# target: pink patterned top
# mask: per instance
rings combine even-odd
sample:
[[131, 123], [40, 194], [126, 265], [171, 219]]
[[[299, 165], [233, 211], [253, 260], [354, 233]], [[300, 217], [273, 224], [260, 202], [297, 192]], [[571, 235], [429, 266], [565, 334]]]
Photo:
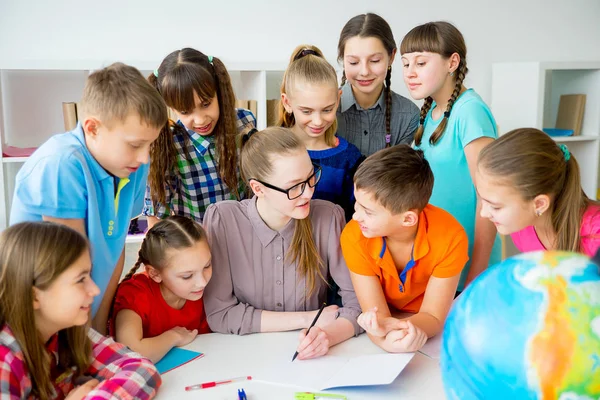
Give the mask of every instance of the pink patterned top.
[[[582, 219], [580, 232], [582, 252], [592, 258], [600, 247], [600, 207], [594, 205], [590, 205], [585, 212]], [[528, 252], [542, 250], [547, 250], [541, 242], [533, 226], [529, 226], [520, 231], [510, 235], [516, 247], [522, 252]]]
[[[162, 381], [160, 376], [151, 361], [91, 329], [88, 336], [92, 344], [92, 359], [90, 365], [83, 376], [97, 379], [101, 382], [83, 398], [87, 399], [133, 398], [145, 400], [153, 398]], [[34, 399], [32, 392], [32, 383], [22, 351], [10, 328], [6, 324], [0, 332], [0, 400]], [[77, 383], [73, 381], [74, 370], [58, 371], [58, 365], [54, 362], [51, 367], [54, 384], [54, 395], [51, 400], [63, 400]], [[46, 347], [53, 361], [58, 359], [58, 333], [51, 338]]]

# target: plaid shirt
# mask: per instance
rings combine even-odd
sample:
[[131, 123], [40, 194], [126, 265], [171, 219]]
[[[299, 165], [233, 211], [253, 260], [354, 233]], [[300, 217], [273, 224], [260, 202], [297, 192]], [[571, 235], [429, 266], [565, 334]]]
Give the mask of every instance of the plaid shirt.
[[[161, 378], [151, 361], [91, 329], [88, 336], [92, 343], [92, 362], [88, 369], [83, 375], [87, 377], [98, 379], [100, 382], [84, 399], [150, 399], [154, 397], [158, 388], [161, 384]], [[32, 383], [22, 351], [9, 327], [6, 324], [0, 332], [0, 400], [33, 399], [32, 393]], [[75, 386], [73, 380], [74, 370], [59, 371], [56, 362], [51, 367], [54, 383], [54, 392], [53, 400], [63, 400]], [[46, 347], [53, 361], [58, 359], [58, 335], [54, 335]]]
[[[218, 155], [216, 150], [213, 136], [202, 136], [188, 129], [188, 140], [181, 134], [174, 134], [174, 140], [177, 151], [177, 174], [170, 177], [170, 182], [165, 188], [166, 202], [168, 207], [162, 204], [154, 205], [151, 199], [149, 186], [147, 186], [143, 214], [163, 218], [171, 214], [189, 217], [201, 223], [207, 207], [211, 204], [224, 200], [236, 200], [235, 196], [222, 181], [217, 171], [217, 159]], [[250, 111], [243, 109], [237, 109], [237, 126], [240, 133], [250, 127], [256, 127], [256, 119]], [[240, 179], [238, 189], [242, 198], [245, 185]], [[191, 161], [186, 159], [186, 149]]]

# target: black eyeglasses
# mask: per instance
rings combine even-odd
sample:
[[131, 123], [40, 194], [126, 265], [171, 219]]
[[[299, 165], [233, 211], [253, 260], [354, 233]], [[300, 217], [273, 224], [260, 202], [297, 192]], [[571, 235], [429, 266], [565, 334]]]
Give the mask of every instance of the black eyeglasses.
[[260, 183], [269, 188], [286, 194], [289, 200], [293, 200], [299, 197], [303, 194], [305, 190], [307, 185], [312, 188], [316, 186], [319, 181], [321, 177], [321, 166], [313, 163], [314, 170], [312, 174], [308, 178], [308, 179], [293, 186], [287, 189], [283, 189], [265, 182], [259, 180], [254, 178], [250, 178], [249, 180], [254, 180]]

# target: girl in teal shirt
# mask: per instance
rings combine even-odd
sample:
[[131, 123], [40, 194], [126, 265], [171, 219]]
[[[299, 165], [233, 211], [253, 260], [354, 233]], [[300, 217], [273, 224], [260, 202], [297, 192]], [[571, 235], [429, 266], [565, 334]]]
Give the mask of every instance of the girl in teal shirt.
[[452, 24], [445, 22], [431, 22], [412, 29], [403, 39], [400, 48], [404, 70], [404, 79], [412, 98], [424, 101], [420, 114], [420, 124], [415, 136], [415, 146], [424, 151], [434, 173], [435, 183], [430, 203], [448, 211], [462, 224], [468, 236], [470, 261], [463, 271], [459, 285], [459, 292], [489, 265], [500, 262], [501, 251], [496, 229], [492, 223], [479, 215], [480, 208], [474, 183], [477, 159], [481, 149], [497, 137], [496, 123], [488, 107], [474, 90], [465, 88], [463, 82], [468, 70], [466, 63], [466, 47], [463, 36]]

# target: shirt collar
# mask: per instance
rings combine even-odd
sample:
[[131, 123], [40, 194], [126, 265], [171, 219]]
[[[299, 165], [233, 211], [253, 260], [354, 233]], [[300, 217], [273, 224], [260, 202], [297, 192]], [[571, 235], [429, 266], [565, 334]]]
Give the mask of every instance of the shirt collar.
[[81, 143], [84, 154], [87, 160], [88, 166], [91, 170], [96, 179], [99, 181], [110, 178], [114, 177], [104, 169], [93, 156], [89, 150], [86, 143], [84, 130], [83, 129], [81, 123], [78, 123], [75, 129], [71, 132], [79, 141]]
[[181, 121], [178, 121], [178, 124], [185, 129], [190, 137], [191, 142], [199, 153], [203, 156], [205, 155], [209, 148], [214, 142], [214, 135], [203, 136], [192, 130], [186, 128]]
[[[341, 112], [345, 112], [349, 109], [354, 105], [357, 110], [364, 110], [356, 101], [355, 97], [352, 91], [352, 88], [349, 82], [346, 82], [342, 88], [341, 105]], [[383, 90], [374, 106], [369, 109], [374, 109], [379, 106], [383, 112], [385, 109], [385, 90]]]
[[276, 231], [270, 228], [263, 220], [258, 212], [256, 204], [258, 199], [255, 195], [249, 202], [248, 207], [248, 217], [254, 229], [254, 232], [261, 242], [264, 247], [268, 246], [279, 234], [283, 237], [286, 242], [290, 243], [295, 230], [295, 220], [291, 219], [280, 231]]
[[[414, 242], [413, 249], [413, 259], [415, 262], [427, 255], [430, 249], [430, 245], [428, 239], [428, 222], [426, 213], [427, 207], [420, 213], [417, 232]], [[384, 265], [388, 264], [395, 267], [384, 238], [382, 236], [377, 238], [371, 238], [367, 244], [369, 253], [376, 262], [387, 261], [391, 261], [391, 264], [387, 262], [378, 265]]]
[[427, 255], [430, 249], [430, 246], [428, 238], [428, 226], [427, 211], [429, 206], [426, 206], [424, 210], [420, 213], [419, 218], [419, 224], [415, 241], [413, 254], [415, 262]]
[[49, 339], [45, 346], [47, 350], [48, 351], [52, 353], [58, 353], [59, 342], [58, 341], [58, 333], [56, 333]]

